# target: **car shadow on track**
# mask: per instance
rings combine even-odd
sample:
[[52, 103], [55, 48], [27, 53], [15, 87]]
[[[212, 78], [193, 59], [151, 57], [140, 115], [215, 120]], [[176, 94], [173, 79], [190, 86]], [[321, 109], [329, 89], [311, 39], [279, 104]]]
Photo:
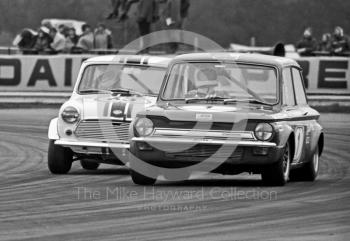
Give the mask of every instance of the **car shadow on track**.
[[192, 179], [190, 180], [178, 182], [173, 182], [163, 181], [159, 182], [154, 186], [161, 187], [266, 187], [266, 185], [260, 180], [235, 179]]
[[69, 173], [66, 175], [90, 175], [88, 176], [94, 175], [98, 176], [99, 175], [121, 175], [125, 176], [130, 175], [130, 173], [129, 169], [125, 168], [112, 168], [114, 169], [109, 168], [103, 169], [102, 168], [100, 169], [91, 171], [82, 169], [79, 169], [73, 170]]

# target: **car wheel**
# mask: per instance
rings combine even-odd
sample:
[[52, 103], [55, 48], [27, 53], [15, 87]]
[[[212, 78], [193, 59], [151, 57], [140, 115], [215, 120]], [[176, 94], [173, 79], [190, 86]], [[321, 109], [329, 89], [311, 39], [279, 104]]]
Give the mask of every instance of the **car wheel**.
[[156, 183], [156, 179], [145, 176], [133, 170], [131, 170], [131, 177], [134, 184], [140, 185], [144, 185], [148, 186], [153, 185]]
[[99, 163], [87, 161], [81, 160], [80, 163], [83, 168], [83, 169], [88, 170], [97, 170], [100, 165]]
[[185, 171], [181, 173], [176, 173], [176, 177], [174, 172], [174, 174], [172, 174], [166, 173], [162, 175], [164, 176], [166, 180], [171, 181], [175, 180], [182, 181], [186, 181], [190, 178], [191, 174], [188, 172]]
[[288, 182], [289, 178], [292, 153], [291, 152], [291, 148], [289, 143], [288, 141], [284, 149], [283, 154], [279, 161], [270, 166], [262, 172], [262, 180], [267, 184], [275, 186], [283, 186]]
[[319, 151], [318, 146], [317, 146], [310, 160], [302, 167], [292, 171], [291, 174], [291, 179], [294, 181], [315, 181], [318, 175], [319, 171], [319, 160], [320, 156], [319, 155]]
[[67, 174], [70, 170], [72, 165], [73, 157], [73, 152], [68, 148], [67, 148], [57, 145], [54, 144], [54, 140], [50, 140], [49, 144], [48, 153], [48, 167], [51, 173], [56, 174]]

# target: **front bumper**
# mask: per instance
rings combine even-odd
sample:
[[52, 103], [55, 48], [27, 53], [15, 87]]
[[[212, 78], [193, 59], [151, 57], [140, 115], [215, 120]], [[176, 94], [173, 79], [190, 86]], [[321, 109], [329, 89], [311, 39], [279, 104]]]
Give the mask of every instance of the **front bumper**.
[[131, 148], [130, 147], [130, 144], [120, 143], [112, 143], [94, 142], [75, 141], [70, 141], [56, 140], [55, 143], [56, 145], [60, 145], [66, 147], [87, 147], [106, 148], [127, 149]]
[[[250, 167], [262, 167], [277, 162], [281, 157], [283, 153], [283, 147], [276, 146], [276, 143], [270, 142], [265, 142], [254, 140], [218, 140], [212, 139], [180, 138], [148, 137], [134, 137], [131, 141], [131, 145], [130, 150], [135, 156], [148, 163], [162, 167], [173, 168], [185, 167], [193, 165], [206, 160], [209, 158], [215, 160], [211, 163], [227, 166], [235, 166], [248, 167], [246, 171], [250, 171]], [[140, 146], [145, 144], [150, 146], [150, 148], [146, 150], [140, 148]], [[172, 152], [170, 149], [176, 148], [183, 151]]]
[[134, 137], [131, 141], [138, 142], [145, 142], [151, 144], [155, 144], [159, 143], [166, 144], [194, 144], [227, 145], [231, 145], [235, 146], [237, 145], [241, 146], [272, 147], [276, 147], [276, 143], [257, 141], [233, 140], [220, 140], [201, 138], [173, 138], [153, 137]]
[[114, 151], [117, 150], [122, 150], [126, 151], [130, 148], [130, 144], [128, 143], [115, 143], [99, 142], [77, 141], [56, 140], [54, 144], [58, 145], [72, 149], [73, 152], [81, 154], [108, 154], [112, 152], [110, 150]]

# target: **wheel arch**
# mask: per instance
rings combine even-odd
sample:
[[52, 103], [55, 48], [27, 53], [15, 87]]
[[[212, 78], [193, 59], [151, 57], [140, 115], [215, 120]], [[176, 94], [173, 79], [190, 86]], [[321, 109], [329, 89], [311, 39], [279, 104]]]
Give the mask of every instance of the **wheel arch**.
[[53, 118], [55, 119], [52, 119], [49, 126], [48, 135], [48, 139], [51, 140], [59, 140], [60, 138], [58, 132], [58, 118]]
[[291, 148], [291, 158], [292, 162], [294, 160], [295, 150], [295, 137], [294, 132], [291, 132], [289, 136], [287, 141], [288, 141]]
[[319, 156], [320, 156], [322, 155], [324, 147], [324, 135], [323, 131], [320, 135], [319, 140], [318, 138], [318, 142]]

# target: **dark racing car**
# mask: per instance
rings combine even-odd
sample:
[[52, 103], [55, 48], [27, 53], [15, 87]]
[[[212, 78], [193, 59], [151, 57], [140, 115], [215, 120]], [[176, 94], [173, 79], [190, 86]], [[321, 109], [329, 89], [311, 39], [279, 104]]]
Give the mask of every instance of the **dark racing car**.
[[314, 182], [319, 172], [319, 158], [323, 150], [324, 140], [323, 130], [318, 121], [320, 114], [308, 105], [300, 66], [292, 59], [254, 54], [206, 53], [182, 55], [174, 58], [169, 67], [167, 75], [163, 83], [156, 105], [138, 113], [133, 123], [130, 146], [131, 156], [130, 161], [132, 178], [135, 184], [153, 185], [161, 174], [169, 180], [186, 180], [193, 172], [211, 172], [232, 175], [247, 172], [254, 174], [261, 174], [263, 181], [270, 185], [285, 185], [290, 178]]

